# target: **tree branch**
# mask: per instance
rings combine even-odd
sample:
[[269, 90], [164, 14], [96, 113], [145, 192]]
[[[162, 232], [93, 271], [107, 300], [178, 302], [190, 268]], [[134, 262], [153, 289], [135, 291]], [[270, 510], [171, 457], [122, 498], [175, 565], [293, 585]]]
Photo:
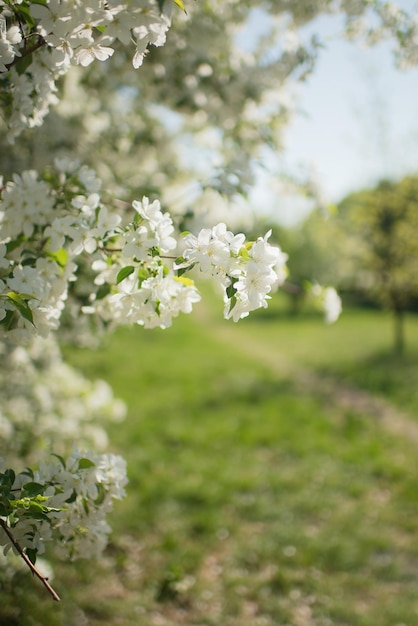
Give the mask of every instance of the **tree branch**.
[[38, 49], [45, 45], [46, 43], [45, 39], [41, 36], [39, 36], [38, 42], [30, 47], [24, 49], [21, 54], [20, 56], [16, 56], [14, 60], [10, 63], [6, 65], [7, 69], [9, 70], [20, 61], [20, 60], [36, 51]]
[[35, 575], [39, 578], [55, 601], [59, 602], [60, 598], [58, 595], [49, 583], [47, 578], [43, 576], [39, 570], [33, 564], [13, 536], [6, 522], [2, 519], [0, 519], [0, 525], [10, 540], [12, 544], [19, 554], [21, 556], [32, 572]]

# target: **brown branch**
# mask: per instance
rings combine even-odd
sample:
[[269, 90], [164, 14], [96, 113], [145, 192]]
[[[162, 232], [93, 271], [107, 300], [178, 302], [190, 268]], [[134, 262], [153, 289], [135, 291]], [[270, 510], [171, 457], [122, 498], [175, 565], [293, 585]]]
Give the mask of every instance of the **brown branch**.
[[6, 522], [2, 519], [0, 519], [0, 525], [10, 540], [12, 544], [22, 558], [28, 566], [34, 575], [38, 577], [44, 585], [54, 600], [58, 602], [60, 601], [60, 597], [58, 595], [49, 583], [47, 578], [43, 576], [39, 570], [33, 564], [13, 536]]
[[24, 49], [20, 56], [16, 56], [14, 60], [10, 63], [6, 65], [7, 69], [9, 70], [20, 61], [20, 60], [36, 51], [38, 49], [45, 45], [46, 43], [45, 39], [41, 36], [39, 36], [39, 38], [38, 42], [30, 47]]

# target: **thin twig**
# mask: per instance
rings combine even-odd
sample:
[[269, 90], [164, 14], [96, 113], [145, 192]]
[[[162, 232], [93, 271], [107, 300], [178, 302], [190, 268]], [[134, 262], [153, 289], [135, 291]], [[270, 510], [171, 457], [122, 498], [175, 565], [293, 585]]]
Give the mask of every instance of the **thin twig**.
[[27, 56], [34, 52], [38, 49], [45, 45], [46, 43], [45, 39], [41, 36], [39, 36], [39, 39], [37, 43], [30, 47], [24, 49], [20, 55], [21, 56], [16, 56], [14, 60], [10, 63], [6, 65], [7, 69], [9, 70], [22, 59]]
[[14, 547], [23, 559], [30, 569], [34, 575], [38, 577], [44, 585], [54, 600], [55, 601], [59, 602], [60, 598], [58, 595], [49, 583], [47, 578], [43, 576], [39, 570], [33, 564], [13, 536], [7, 524], [4, 520], [0, 519], [0, 525], [3, 529], [7, 535]]

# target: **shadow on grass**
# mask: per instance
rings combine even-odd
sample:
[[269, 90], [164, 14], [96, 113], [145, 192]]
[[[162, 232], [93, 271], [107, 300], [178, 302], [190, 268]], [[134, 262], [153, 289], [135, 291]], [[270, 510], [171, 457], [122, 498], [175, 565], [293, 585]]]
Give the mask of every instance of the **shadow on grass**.
[[382, 395], [388, 399], [399, 404], [402, 408], [413, 411], [418, 411], [418, 351], [410, 352], [402, 356], [396, 355], [388, 350], [375, 352], [366, 358], [360, 359], [354, 363], [342, 364], [319, 368], [318, 373], [324, 375], [331, 375], [344, 382], [354, 385], [371, 393]]

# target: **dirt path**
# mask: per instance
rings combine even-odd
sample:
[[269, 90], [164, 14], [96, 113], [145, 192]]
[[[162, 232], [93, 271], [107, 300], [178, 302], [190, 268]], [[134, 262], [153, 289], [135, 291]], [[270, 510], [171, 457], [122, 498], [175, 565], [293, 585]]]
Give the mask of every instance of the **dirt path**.
[[348, 385], [330, 376], [321, 375], [312, 370], [303, 367], [287, 359], [270, 346], [255, 339], [247, 332], [238, 330], [235, 326], [233, 334], [227, 325], [216, 325], [216, 339], [221, 340], [224, 345], [233, 347], [235, 353], [240, 352], [249, 356], [266, 366], [274, 373], [281, 377], [293, 380], [296, 389], [305, 394], [310, 392], [322, 396], [329, 405], [342, 410], [369, 416], [374, 419], [388, 432], [396, 436], [406, 438], [418, 445], [418, 421], [411, 415], [401, 410], [385, 399], [353, 386]]

